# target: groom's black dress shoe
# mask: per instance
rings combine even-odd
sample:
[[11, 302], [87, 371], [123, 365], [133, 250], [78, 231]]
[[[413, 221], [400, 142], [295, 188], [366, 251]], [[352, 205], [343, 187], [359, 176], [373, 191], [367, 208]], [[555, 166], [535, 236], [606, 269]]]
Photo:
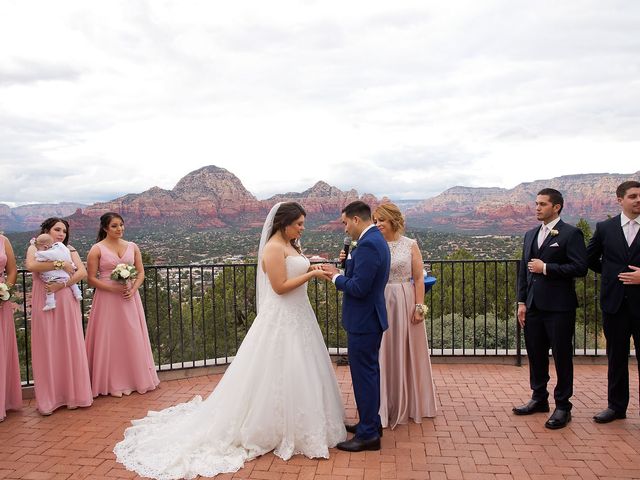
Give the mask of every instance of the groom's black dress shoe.
[[608, 423], [617, 419], [622, 419], [626, 418], [626, 413], [619, 413], [610, 408], [606, 408], [606, 409], [597, 414], [592, 417], [596, 423]]
[[[347, 432], [354, 434], [356, 433], [357, 429], [357, 424], [345, 424], [345, 428]], [[381, 438], [383, 435], [383, 430], [382, 426], [379, 426], [378, 433]]]
[[528, 403], [518, 407], [513, 407], [512, 411], [516, 415], [528, 415], [539, 412], [549, 412], [549, 405], [548, 401], [542, 401], [530, 400]]
[[571, 420], [571, 412], [568, 410], [563, 410], [556, 408], [553, 413], [545, 423], [545, 427], [551, 429], [557, 429], [564, 428]]
[[368, 440], [363, 440], [353, 437], [352, 439], [342, 442], [338, 443], [336, 447], [340, 450], [345, 451], [353, 452], [368, 451], [375, 451], [380, 450], [380, 438], [376, 437]]

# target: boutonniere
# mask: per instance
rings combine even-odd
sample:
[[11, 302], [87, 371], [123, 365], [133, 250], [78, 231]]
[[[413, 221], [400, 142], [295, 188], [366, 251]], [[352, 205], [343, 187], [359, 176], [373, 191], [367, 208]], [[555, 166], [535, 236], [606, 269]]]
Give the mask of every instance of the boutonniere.
[[351, 250], [355, 250], [353, 249], [357, 248], [358, 242], [356, 241], [351, 241]]
[[559, 233], [559, 231], [555, 229], [551, 229], [549, 232], [549, 235], [552, 237], [554, 237], [558, 235]]

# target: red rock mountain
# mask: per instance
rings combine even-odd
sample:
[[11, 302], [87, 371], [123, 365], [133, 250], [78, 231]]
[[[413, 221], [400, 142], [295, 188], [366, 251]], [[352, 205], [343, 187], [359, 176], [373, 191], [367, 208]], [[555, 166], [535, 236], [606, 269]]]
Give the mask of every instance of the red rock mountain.
[[342, 228], [339, 222], [340, 212], [345, 205], [352, 201], [360, 198], [375, 206], [379, 201], [372, 195], [359, 196], [356, 190], [344, 192], [323, 182], [319, 182], [304, 192], [290, 192], [259, 201], [246, 189], [235, 175], [225, 169], [214, 166], [207, 166], [188, 174], [180, 180], [171, 191], [155, 187], [139, 194], [129, 194], [107, 202], [97, 203], [74, 213], [69, 219], [74, 228], [95, 228], [98, 219], [104, 212], [113, 211], [123, 214], [129, 226], [158, 225], [180, 225], [200, 228], [253, 227], [262, 225], [265, 215], [274, 204], [281, 201], [297, 201], [303, 204], [309, 215], [315, 223], [330, 223], [329, 229]]
[[0, 204], [0, 231], [17, 231], [34, 230], [38, 228], [43, 220], [49, 217], [66, 217], [70, 215], [78, 209], [87, 206], [82, 204], [66, 202], [57, 204], [31, 204], [12, 208], [4, 204]]
[[[299, 201], [308, 212], [310, 226], [324, 230], [341, 230], [340, 210], [350, 202], [359, 198], [374, 207], [388, 199], [379, 199], [369, 194], [359, 195], [356, 190], [343, 191], [320, 180], [308, 190], [277, 195], [262, 201], [256, 199], [230, 171], [214, 166], [206, 166], [188, 174], [170, 190], [154, 187], [142, 193], [125, 195], [108, 202], [97, 203], [82, 209], [78, 204], [32, 205], [12, 209], [0, 204], [0, 230], [34, 230], [42, 219], [52, 215], [63, 216], [77, 209], [69, 218], [73, 228], [95, 229], [99, 216], [108, 211], [116, 211], [124, 216], [129, 226], [179, 225], [200, 228], [220, 228], [231, 227], [235, 229], [261, 226], [267, 211], [278, 201]], [[536, 193], [544, 187], [556, 188], [565, 194], [563, 218], [574, 223], [582, 216], [592, 223], [619, 212], [615, 197], [615, 187], [624, 180], [640, 179], [640, 171], [632, 174], [590, 174], [566, 176], [520, 184], [512, 189], [492, 188], [453, 187], [435, 197], [422, 201], [405, 211], [409, 225], [420, 228], [429, 227], [445, 230], [478, 233], [520, 234], [535, 223], [534, 204]]]
[[318, 229], [325, 230], [342, 230], [343, 227], [340, 221], [340, 212], [346, 205], [356, 200], [360, 200], [364, 201], [374, 208], [379, 204], [389, 200], [385, 197], [379, 200], [374, 195], [366, 194], [360, 196], [356, 190], [343, 191], [330, 185], [323, 181], [318, 181], [315, 185], [301, 193], [293, 192], [276, 195], [264, 201], [270, 207], [274, 204], [281, 201], [296, 201], [303, 205], [308, 215], [311, 224], [323, 223]]
[[75, 213], [70, 220], [75, 227], [95, 227], [97, 218], [107, 211], [114, 211], [120, 213], [125, 217], [128, 225], [135, 226], [151, 224], [176, 224], [200, 227], [224, 227], [231, 224], [237, 224], [243, 217], [262, 214], [264, 207], [242, 184], [238, 178], [228, 170], [214, 166], [206, 166], [188, 174], [180, 180], [171, 191], [155, 187], [139, 194], [129, 194], [110, 201], [95, 204]]
[[520, 233], [535, 224], [534, 202], [537, 192], [544, 188], [554, 188], [562, 192], [565, 200], [565, 206], [562, 213], [564, 219], [574, 223], [580, 218], [584, 218], [593, 223], [620, 212], [615, 193], [617, 185], [627, 180], [640, 180], [640, 171], [632, 174], [585, 174], [564, 176], [520, 184], [512, 189], [490, 188], [453, 187], [435, 197], [426, 200], [405, 212], [411, 223], [437, 227], [450, 230], [473, 232], [491, 232], [507, 234]]

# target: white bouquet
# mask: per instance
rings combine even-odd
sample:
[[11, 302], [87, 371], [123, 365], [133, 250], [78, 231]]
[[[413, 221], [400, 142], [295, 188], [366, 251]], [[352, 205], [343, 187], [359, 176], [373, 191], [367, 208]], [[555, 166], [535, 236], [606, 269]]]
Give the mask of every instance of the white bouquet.
[[11, 295], [11, 290], [7, 284], [5, 283], [0, 283], [0, 301], [7, 301], [10, 299]]
[[122, 283], [126, 283], [127, 281], [132, 280], [136, 278], [138, 273], [135, 267], [132, 265], [121, 263], [116, 266], [111, 273], [110, 277], [111, 279]]

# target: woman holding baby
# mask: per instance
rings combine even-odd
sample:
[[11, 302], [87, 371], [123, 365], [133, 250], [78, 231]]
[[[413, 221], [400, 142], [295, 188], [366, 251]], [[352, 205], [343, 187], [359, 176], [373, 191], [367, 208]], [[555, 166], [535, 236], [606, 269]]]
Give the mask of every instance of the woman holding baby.
[[[46, 220], [41, 224], [40, 234], [47, 234], [50, 238], [38, 236], [40, 242], [37, 247], [35, 240], [27, 250], [25, 263], [28, 270], [33, 273], [31, 336], [32, 362], [35, 394], [37, 410], [43, 415], [49, 415], [62, 405], [70, 409], [90, 406], [92, 402], [91, 388], [83, 335], [80, 303], [75, 289], [71, 288], [86, 277], [86, 271], [83, 263], [75, 249], [68, 245], [69, 233], [69, 223], [65, 220], [53, 217]], [[67, 247], [70, 260], [50, 260], [38, 259], [38, 253], [46, 250], [58, 242]], [[47, 272], [57, 271], [65, 271], [68, 276], [45, 282], [41, 275], [48, 277]], [[50, 302], [47, 309], [48, 294]]]

